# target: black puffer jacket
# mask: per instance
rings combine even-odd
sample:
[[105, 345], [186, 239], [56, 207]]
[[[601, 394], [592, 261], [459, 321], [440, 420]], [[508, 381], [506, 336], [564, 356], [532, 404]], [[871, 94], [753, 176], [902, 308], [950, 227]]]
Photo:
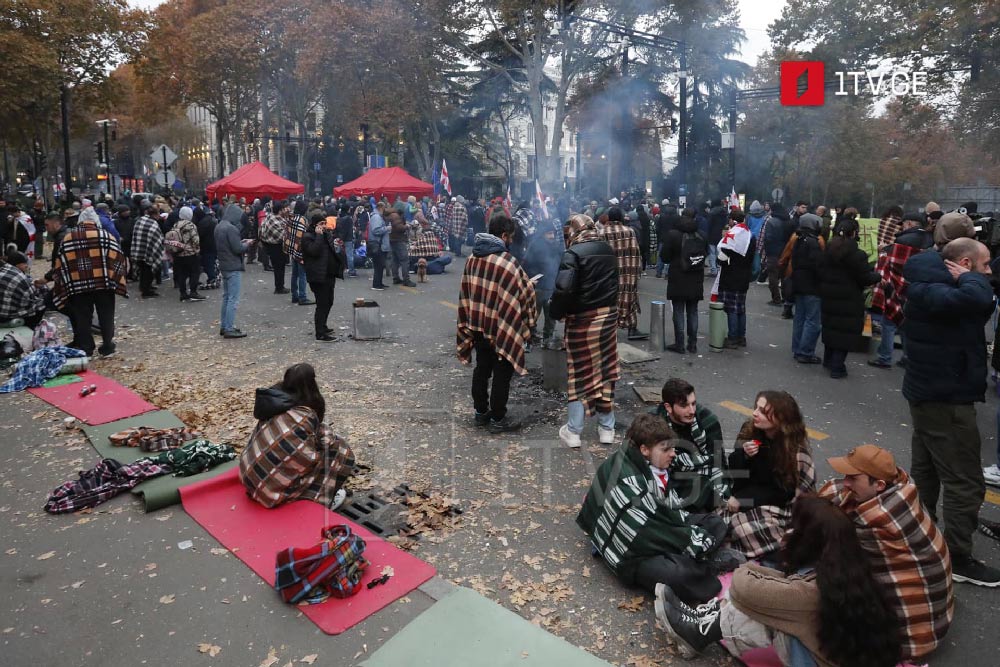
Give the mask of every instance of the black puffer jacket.
[[661, 259], [669, 264], [668, 275], [667, 296], [668, 300], [699, 301], [704, 298], [704, 270], [689, 272], [682, 271], [681, 260], [684, 234], [698, 234], [707, 257], [708, 245], [704, 237], [700, 235], [696, 221], [692, 218], [679, 216], [675, 225], [667, 234], [661, 253]]
[[317, 236], [314, 225], [303, 235], [302, 248], [307, 281], [320, 283], [335, 282], [336, 278], [343, 279], [344, 275], [345, 258], [341, 252], [337, 251], [335, 244], [335, 231], [325, 230]]
[[746, 253], [742, 256], [733, 251], [728, 251], [724, 254], [729, 258], [725, 263], [720, 261], [721, 271], [719, 286], [720, 291], [744, 293], [748, 291], [752, 278], [754, 257], [757, 239], [752, 237]]
[[878, 282], [880, 278], [869, 266], [867, 254], [858, 247], [857, 241], [853, 239], [835, 238], [821, 256], [819, 264], [821, 307], [822, 339], [825, 346], [843, 350], [853, 350], [859, 343], [865, 320], [865, 288]]
[[562, 319], [569, 314], [577, 314], [607, 306], [616, 306], [618, 297], [618, 279], [617, 258], [610, 245], [603, 241], [597, 240], [578, 243], [567, 249], [562, 258], [550, 307], [551, 315], [556, 319]]
[[792, 294], [796, 296], [803, 295], [819, 295], [819, 262], [823, 253], [817, 232], [806, 229], [799, 229], [797, 239], [791, 253], [792, 271]]
[[258, 388], [256, 391], [253, 415], [256, 419], [264, 421], [283, 413], [295, 407], [299, 404], [296, 398], [276, 386], [266, 388]]
[[662, 244], [665, 240], [670, 231], [676, 228], [681, 219], [675, 206], [667, 204], [657, 217], [656, 228], [656, 233], [658, 241]]

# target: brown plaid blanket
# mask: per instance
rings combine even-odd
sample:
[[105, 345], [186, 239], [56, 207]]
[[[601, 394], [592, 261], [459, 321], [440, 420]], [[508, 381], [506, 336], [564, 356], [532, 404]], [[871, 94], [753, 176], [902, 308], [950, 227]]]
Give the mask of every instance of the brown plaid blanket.
[[450, 236], [456, 236], [464, 240], [466, 235], [468, 224], [468, 215], [465, 206], [457, 201], [453, 201], [445, 208], [444, 223], [444, 228]]
[[126, 276], [127, 272], [127, 260], [114, 238], [95, 223], [90, 221], [81, 223], [77, 229], [66, 235], [60, 247], [53, 269], [54, 283], [53, 292], [54, 302], [57, 308], [65, 308], [70, 296], [94, 291], [113, 290], [120, 296], [127, 296]]
[[288, 221], [285, 231], [283, 243], [283, 252], [287, 255], [294, 261], [300, 264], [303, 263], [302, 248], [302, 238], [306, 231], [308, 226], [305, 217], [298, 215], [293, 215]]
[[411, 235], [408, 251], [409, 257], [426, 257], [437, 258], [442, 249], [438, 236], [433, 229], [420, 229]]
[[568, 401], [582, 401], [587, 415], [593, 414], [598, 407], [603, 412], [613, 409], [614, 385], [620, 378], [619, 360], [617, 346], [617, 331], [618, 313], [615, 307], [609, 306], [578, 314], [566, 315], [565, 340], [568, 368]]
[[896, 235], [902, 230], [902, 223], [901, 218], [893, 215], [881, 218], [877, 231], [877, 243], [876, 250], [881, 251], [884, 247], [894, 243]]
[[308, 407], [297, 407], [264, 421], [259, 422], [240, 458], [239, 469], [240, 478], [251, 498], [265, 507], [271, 508], [292, 500], [305, 499], [315, 501], [328, 506], [333, 499], [336, 492], [353, 470], [355, 459], [352, 449], [325, 424], [320, 422], [315, 412]]
[[518, 374], [527, 374], [525, 363], [525, 346], [530, 340], [530, 333], [537, 320], [537, 309], [534, 287], [524, 270], [512, 255], [505, 251], [481, 256], [472, 256], [466, 262], [461, 282], [457, 323], [457, 356], [463, 364], [471, 364], [475, 333], [480, 333], [492, 344], [498, 355], [511, 363]]
[[201, 432], [187, 427], [181, 427], [160, 429], [144, 426], [129, 428], [110, 435], [109, 440], [112, 446], [123, 447], [135, 447], [147, 452], [157, 452], [179, 447], [185, 443], [201, 437]]
[[640, 249], [633, 229], [623, 224], [609, 223], [604, 226], [602, 234], [604, 239], [613, 249], [617, 258], [619, 287], [617, 308], [618, 316], [618, 329], [634, 329], [638, 322], [638, 315], [641, 311], [638, 296], [638, 283], [642, 268], [642, 258]]
[[[730, 537], [734, 547], [749, 558], [756, 558], [778, 550], [791, 518], [791, 503], [788, 507], [768, 506], [761, 506], [735, 513], [724, 511], [722, 516], [727, 519], [731, 526]], [[796, 492], [796, 497], [815, 491], [815, 472], [814, 463], [810, 451], [801, 451], [797, 454], [798, 468], [798, 486]]]
[[954, 613], [953, 589], [950, 556], [943, 536], [922, 506], [915, 486], [904, 471], [899, 469], [897, 482], [881, 494], [860, 505], [834, 481], [827, 482], [818, 494], [830, 499], [841, 507], [854, 519], [862, 547], [870, 556], [875, 578], [891, 590], [903, 631], [902, 656], [908, 660], [925, 656], [937, 647], [949, 629]]

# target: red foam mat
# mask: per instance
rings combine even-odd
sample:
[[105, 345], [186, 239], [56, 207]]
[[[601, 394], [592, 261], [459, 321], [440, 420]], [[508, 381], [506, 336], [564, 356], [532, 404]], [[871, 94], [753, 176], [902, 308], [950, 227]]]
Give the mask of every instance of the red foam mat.
[[[74, 383], [53, 387], [40, 387], [27, 389], [33, 395], [90, 425], [100, 425], [157, 410], [156, 406], [144, 400], [128, 388], [111, 379], [90, 371], [84, 371], [79, 374], [84, 383]], [[80, 396], [81, 388], [96, 384], [96, 390], [86, 396]]]
[[[278, 552], [290, 546], [306, 547], [318, 544], [322, 527], [338, 523], [346, 524], [366, 542], [365, 556], [371, 563], [364, 576], [360, 592], [347, 599], [330, 599], [318, 605], [303, 605], [298, 608], [325, 633], [336, 636], [418, 587], [436, 574], [435, 568], [347, 519], [312, 501], [297, 501], [269, 510], [249, 499], [238, 477], [238, 468], [214, 478], [180, 488], [183, 507], [199, 524], [273, 587], [275, 579], [275, 557]], [[394, 573], [387, 583], [368, 590], [367, 583], [379, 577], [386, 566], [393, 567]], [[275, 604], [283, 604], [276, 591], [274, 597]]]

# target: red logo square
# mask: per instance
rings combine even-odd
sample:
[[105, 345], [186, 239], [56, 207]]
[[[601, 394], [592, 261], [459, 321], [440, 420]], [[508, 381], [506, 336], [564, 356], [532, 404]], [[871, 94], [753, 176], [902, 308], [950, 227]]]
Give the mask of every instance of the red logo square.
[[824, 63], [820, 61], [783, 61], [780, 65], [780, 101], [782, 105], [793, 106], [819, 106], [824, 104], [824, 86], [825, 70]]

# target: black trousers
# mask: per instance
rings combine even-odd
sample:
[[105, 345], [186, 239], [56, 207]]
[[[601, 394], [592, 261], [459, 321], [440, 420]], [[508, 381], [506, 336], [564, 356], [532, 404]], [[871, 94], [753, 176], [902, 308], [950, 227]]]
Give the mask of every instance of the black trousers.
[[385, 267], [385, 255], [380, 249], [368, 243], [367, 250], [368, 256], [371, 257], [373, 266], [373, 287], [384, 287], [383, 282]]
[[[716, 574], [709, 563], [704, 561], [699, 562], [686, 555], [669, 553], [665, 553], [639, 562], [635, 572], [635, 584], [647, 591], [653, 592], [657, 583], [667, 584], [682, 600], [692, 605], [700, 604], [709, 600], [717, 595], [721, 589], [721, 585]], [[715, 513], [701, 514], [693, 514], [688, 515], [687, 523], [700, 526], [714, 537], [717, 545], [721, 545], [728, 531], [728, 525]]]
[[283, 253], [282, 244], [263, 244], [273, 272], [275, 290], [281, 290], [285, 288], [285, 273], [288, 257]]
[[175, 280], [179, 286], [182, 297], [198, 294], [197, 293], [201, 268], [200, 265], [200, 259], [198, 255], [190, 256], [177, 256], [173, 259], [174, 264]]
[[103, 342], [101, 348], [107, 350], [113, 342], [114, 333], [115, 293], [110, 289], [69, 296], [69, 308], [74, 338], [69, 346], [84, 351], [88, 356], [92, 356], [95, 350], [95, 343], [91, 329], [93, 313], [96, 308], [99, 325]]
[[140, 291], [142, 295], [148, 295], [154, 293], [154, 281], [156, 277], [152, 268], [150, 265], [144, 262], [138, 262]]
[[848, 351], [843, 349], [833, 348], [824, 344], [824, 361], [823, 365], [832, 372], [839, 372], [846, 373], [846, 359], [848, 355]]
[[[510, 362], [498, 356], [491, 343], [479, 333], [475, 334], [474, 346], [476, 357], [476, 366], [473, 372], [472, 395], [476, 412], [480, 414], [489, 413], [493, 419], [500, 420], [506, 415], [512, 377], [515, 370]], [[492, 393], [488, 387], [492, 375]]]
[[333, 304], [334, 296], [335, 279], [332, 279], [328, 282], [319, 282], [309, 281], [310, 288], [314, 294], [316, 302], [314, 317], [315, 333], [316, 337], [320, 337], [328, 332], [327, 319]]

